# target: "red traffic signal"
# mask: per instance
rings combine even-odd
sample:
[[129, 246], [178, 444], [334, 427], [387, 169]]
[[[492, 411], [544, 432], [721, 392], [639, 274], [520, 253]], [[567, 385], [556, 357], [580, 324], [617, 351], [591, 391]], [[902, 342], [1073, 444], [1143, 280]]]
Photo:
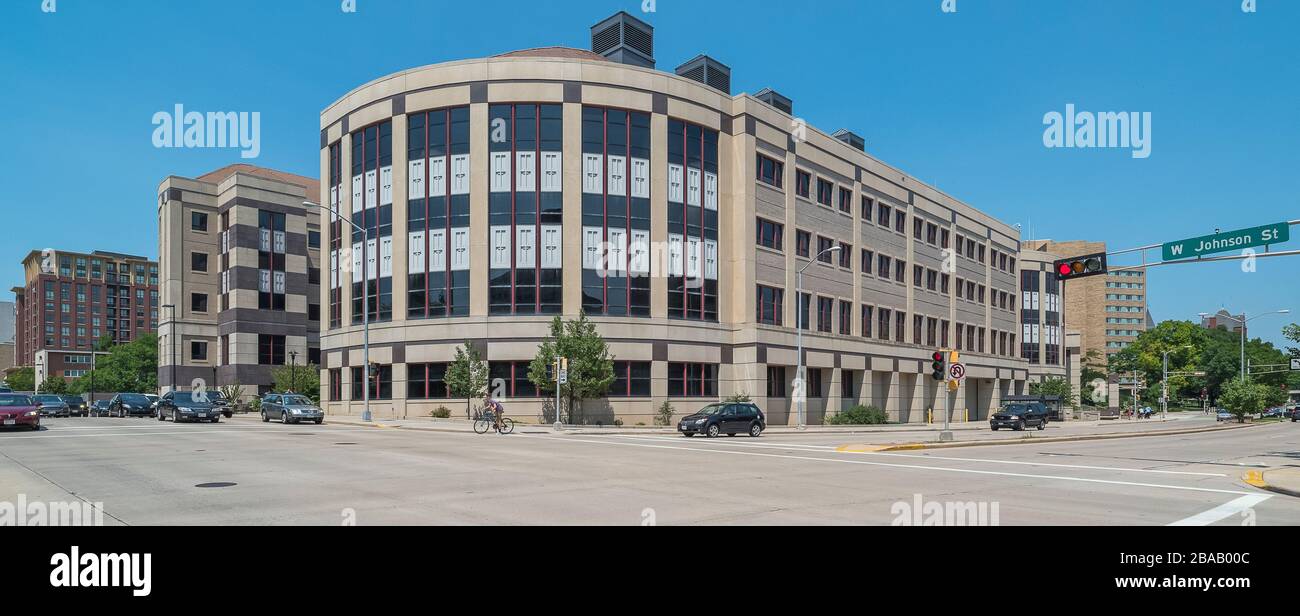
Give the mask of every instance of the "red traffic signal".
[[933, 363], [932, 364], [932, 378], [936, 381], [942, 381], [946, 380], [946, 354], [942, 351], [936, 351], [932, 356]]
[[1104, 252], [1098, 254], [1072, 258], [1055, 262], [1054, 269], [1058, 280], [1066, 281], [1107, 274], [1109, 270], [1107, 256]]

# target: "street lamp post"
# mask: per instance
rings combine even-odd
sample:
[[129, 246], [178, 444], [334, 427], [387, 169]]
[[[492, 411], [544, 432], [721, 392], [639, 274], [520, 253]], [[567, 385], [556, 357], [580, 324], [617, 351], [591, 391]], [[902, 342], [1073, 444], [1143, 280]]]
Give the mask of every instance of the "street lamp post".
[[165, 310], [171, 310], [169, 337], [170, 370], [170, 391], [176, 391], [176, 363], [175, 342], [177, 325], [175, 317], [175, 305], [171, 304], [167, 304], [160, 307]]
[[804, 377], [803, 334], [804, 325], [802, 283], [804, 271], [827, 254], [841, 251], [843, 247], [837, 246], [822, 251], [800, 269], [797, 274], [796, 311], [797, 346], [797, 365], [796, 376], [799, 387], [796, 392], [796, 402], [798, 406], [798, 430], [806, 429], [806, 381]]
[[1167, 420], [1168, 398], [1168, 358], [1169, 354], [1180, 350], [1193, 348], [1192, 345], [1186, 345], [1165, 351], [1162, 355], [1162, 368], [1163, 372], [1162, 381], [1162, 420]]
[[[1241, 325], [1240, 340], [1241, 347], [1240, 356], [1241, 379], [1243, 383], [1247, 380], [1248, 374], [1247, 366], [1245, 356], [1245, 345], [1247, 334], [1247, 324], [1251, 321], [1267, 316], [1288, 314], [1292, 311], [1288, 309], [1283, 309], [1248, 318], [1244, 311], [1241, 318], [1234, 317], [1230, 315], [1222, 315], [1223, 317], [1233, 321]], [[1210, 316], [1209, 313], [1199, 313], [1202, 318]]]
[[[371, 368], [369, 348], [369, 306], [368, 269], [363, 261], [361, 265], [363, 272], [363, 351], [364, 358], [363, 379], [363, 392], [364, 408], [361, 420], [368, 422], [372, 420], [372, 415], [370, 407], [370, 374]], [[332, 210], [314, 202], [304, 201], [304, 206], [317, 208], [328, 211], [340, 220], [344, 221], [354, 229], [362, 233], [366, 248], [369, 244], [370, 234], [368, 229], [358, 226], [349, 219], [341, 216], [336, 210]]]
[[292, 393], [296, 393], [296, 357], [297, 353], [295, 349], [289, 352], [291, 363], [290, 365], [291, 369], [291, 377], [290, 390]]

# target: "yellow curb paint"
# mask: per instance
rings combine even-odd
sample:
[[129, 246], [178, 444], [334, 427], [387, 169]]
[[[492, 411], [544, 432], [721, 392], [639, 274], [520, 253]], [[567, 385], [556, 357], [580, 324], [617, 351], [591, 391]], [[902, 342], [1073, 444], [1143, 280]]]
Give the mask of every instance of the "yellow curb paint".
[[1268, 489], [1269, 485], [1264, 480], [1262, 471], [1248, 471], [1243, 478], [1244, 482], [1254, 487], [1262, 489]]
[[870, 453], [879, 452], [887, 450], [890, 446], [878, 446], [856, 445], [845, 445], [837, 448], [836, 451], [839, 453]]

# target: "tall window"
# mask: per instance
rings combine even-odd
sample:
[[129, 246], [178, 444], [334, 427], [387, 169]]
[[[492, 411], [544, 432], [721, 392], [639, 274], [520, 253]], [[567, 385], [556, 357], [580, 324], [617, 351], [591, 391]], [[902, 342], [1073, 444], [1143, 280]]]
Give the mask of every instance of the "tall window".
[[[644, 113], [594, 107], [583, 107], [583, 194], [582, 199], [583, 249], [583, 309], [587, 314], [650, 317], [650, 196], [650, 115]], [[681, 194], [679, 177], [670, 178], [670, 193]], [[677, 206], [669, 203], [670, 216]]]
[[515, 361], [513, 362], [489, 362], [489, 391], [495, 394], [499, 393], [502, 398], [531, 398], [537, 396], [537, 386], [527, 377], [531, 361]]
[[[392, 365], [380, 365], [377, 370], [371, 372], [369, 382], [369, 396], [371, 400], [392, 400]], [[364, 399], [363, 384], [366, 380], [363, 367], [351, 367], [351, 373], [352, 377], [351, 396], [352, 401], [360, 401]]]
[[757, 312], [756, 319], [759, 324], [783, 325], [783, 290], [763, 285], [758, 285], [756, 294]]
[[470, 265], [469, 261], [470, 193], [470, 160], [469, 109], [461, 107], [408, 116], [408, 317], [414, 319], [465, 316], [469, 314]]
[[756, 176], [758, 180], [777, 188], [782, 188], [783, 182], [784, 164], [766, 156], [760, 154], [757, 155]]
[[341, 144], [337, 142], [330, 145], [329, 152], [330, 165], [329, 178], [330, 193], [329, 238], [329, 263], [330, 271], [328, 321], [329, 329], [335, 329], [342, 326], [342, 286], [343, 282], [341, 277], [343, 253], [343, 222], [339, 214], [343, 187], [342, 188]]
[[718, 132], [671, 118], [668, 123], [668, 238], [669, 242], [668, 307], [669, 318], [717, 322], [718, 318], [719, 247], [718, 243], [719, 195]]
[[276, 366], [285, 364], [285, 336], [281, 335], [258, 335], [258, 361], [259, 365], [265, 365]]
[[758, 245], [777, 250], [783, 250], [783, 225], [763, 218], [758, 218], [756, 222], [756, 241]]
[[830, 298], [818, 297], [818, 324], [817, 328], [819, 332], [830, 333], [834, 327], [832, 323], [833, 315], [834, 300]]
[[259, 309], [281, 311], [285, 310], [287, 266], [286, 259], [286, 214], [259, 209]]
[[[392, 124], [390, 120], [352, 133], [352, 218], [354, 224], [368, 231], [368, 235], [354, 229], [352, 235], [353, 264], [352, 307], [352, 322], [359, 325], [368, 312], [370, 321], [389, 321], [392, 317], [392, 251], [393, 247], [392, 202]], [[363, 300], [368, 297], [368, 302], [363, 308]]]

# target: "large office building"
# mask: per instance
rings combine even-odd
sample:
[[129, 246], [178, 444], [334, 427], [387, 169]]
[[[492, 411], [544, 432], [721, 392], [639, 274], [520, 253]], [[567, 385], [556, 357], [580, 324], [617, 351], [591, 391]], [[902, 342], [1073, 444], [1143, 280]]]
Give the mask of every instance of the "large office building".
[[[1147, 307], [1147, 280], [1145, 270], [1114, 271], [1106, 275], [1072, 281], [1066, 301], [1067, 327], [1080, 333], [1083, 356], [1095, 352], [1097, 359], [1104, 362], [1112, 355], [1131, 345], [1140, 334], [1153, 326]], [[1033, 248], [1065, 259], [1107, 252], [1106, 244], [1100, 242], [1074, 241], [1050, 241], [1034, 242]]]
[[91, 368], [96, 342], [105, 337], [116, 343], [128, 342], [157, 329], [160, 307], [158, 284], [158, 263], [144, 257], [101, 251], [87, 253], [55, 250], [31, 251], [23, 261], [25, 285], [14, 289], [16, 307], [15, 360], [18, 365], [34, 367], [37, 386], [49, 378], [72, 380], [85, 375]]
[[244, 164], [230, 165], [196, 178], [168, 177], [160, 184], [158, 205], [163, 307], [160, 334], [159, 384], [163, 391], [191, 389], [197, 381], [208, 388], [239, 384], [249, 396], [270, 391], [274, 366], [319, 364], [320, 216], [303, 203], [318, 198], [319, 180]]
[[[730, 68], [713, 57], [698, 56], [670, 72], [656, 70], [652, 27], [623, 12], [592, 28], [592, 49], [544, 48], [423, 67], [384, 76], [345, 94], [321, 113], [321, 200], [334, 211], [321, 222], [330, 266], [322, 291], [322, 381], [328, 413], [359, 415], [366, 386], [377, 417], [423, 416], [449, 402], [443, 376], [456, 347], [468, 341], [482, 350], [494, 385], [517, 419], [541, 419], [546, 398], [526, 375], [553, 315], [592, 317], [614, 354], [616, 379], [606, 399], [588, 402], [568, 420], [590, 423], [652, 423], [655, 408], [667, 399], [681, 414], [735, 393], [750, 395], [777, 424], [792, 423], [798, 313], [803, 317], [809, 424], [857, 403], [883, 407], [896, 422], [923, 422], [944, 388], [930, 377], [931, 352], [940, 347], [961, 348], [969, 377], [947, 401], [958, 417], [984, 418], [1004, 395], [1024, 392], [1029, 371], [1020, 354], [1018, 230], [865, 153], [864, 140], [847, 129], [828, 134], [796, 118], [794, 101], [768, 88], [755, 95], [732, 93]], [[380, 366], [369, 385], [363, 379], [363, 316], [369, 313], [371, 360]]]

